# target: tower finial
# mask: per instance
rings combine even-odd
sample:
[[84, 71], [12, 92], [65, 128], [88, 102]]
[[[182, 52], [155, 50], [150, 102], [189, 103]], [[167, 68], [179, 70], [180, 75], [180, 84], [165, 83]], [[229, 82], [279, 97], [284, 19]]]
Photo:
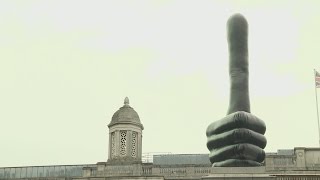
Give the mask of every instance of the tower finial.
[[129, 105], [129, 98], [127, 96], [124, 100], [124, 104], [127, 105]]

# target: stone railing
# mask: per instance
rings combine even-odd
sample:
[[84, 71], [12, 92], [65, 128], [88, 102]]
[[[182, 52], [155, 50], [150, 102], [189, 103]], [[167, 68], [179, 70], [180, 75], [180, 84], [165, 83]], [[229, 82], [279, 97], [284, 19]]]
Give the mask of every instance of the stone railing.
[[42, 178], [63, 177], [82, 177], [83, 175], [83, 168], [93, 168], [97, 165], [90, 164], [86, 164], [88, 165], [65, 165], [43, 166], [37, 166], [15, 167], [9, 167], [1, 168], [0, 166], [0, 179], [24, 179], [29, 178], [27, 179], [36, 178]]
[[211, 172], [211, 165], [202, 165], [204, 166], [196, 165], [156, 165], [152, 167], [152, 175], [158, 175], [166, 177], [175, 177], [179, 176], [194, 177], [199, 177], [210, 174]]
[[153, 168], [152, 164], [148, 163], [149, 164], [143, 164], [142, 169], [142, 175], [152, 175], [153, 173], [152, 168], [153, 170]]
[[302, 174], [304, 175], [278, 175], [276, 176], [276, 180], [320, 180], [320, 176], [318, 175], [308, 175]]
[[276, 156], [270, 155], [272, 156], [267, 156], [265, 160], [265, 165], [267, 170], [271, 170], [284, 169], [291, 169], [295, 167], [296, 165], [296, 160], [295, 156], [291, 155], [286, 155], [281, 156], [277, 155]]

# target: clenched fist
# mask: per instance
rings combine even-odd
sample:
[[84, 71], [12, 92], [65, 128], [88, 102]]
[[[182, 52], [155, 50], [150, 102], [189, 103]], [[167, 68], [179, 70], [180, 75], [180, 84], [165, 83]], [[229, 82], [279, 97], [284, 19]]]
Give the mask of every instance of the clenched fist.
[[249, 74], [248, 69], [248, 25], [246, 20], [241, 14], [235, 14], [227, 21], [229, 53], [229, 72], [231, 84], [230, 87], [230, 96], [229, 109], [226, 117], [212, 123], [208, 127], [206, 133], [208, 139], [207, 142], [207, 146], [210, 152], [209, 158], [213, 166], [227, 166], [231, 167], [240, 166], [260, 166], [265, 158], [265, 153], [263, 149], [265, 148], [267, 142], [264, 136], [266, 129], [265, 123], [262, 120], [250, 113], [250, 104], [248, 86], [248, 78]]

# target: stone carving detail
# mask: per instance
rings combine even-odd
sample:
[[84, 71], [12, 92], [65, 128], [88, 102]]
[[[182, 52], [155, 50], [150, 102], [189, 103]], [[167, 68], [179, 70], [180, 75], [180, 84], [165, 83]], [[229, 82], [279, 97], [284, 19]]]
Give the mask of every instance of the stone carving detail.
[[126, 147], [127, 133], [126, 131], [120, 131], [120, 156], [125, 156], [126, 154]]
[[137, 152], [136, 154], [137, 149], [136, 151], [137, 143], [137, 132], [134, 132], [133, 130], [132, 135], [132, 143], [131, 141], [132, 145], [132, 150], [131, 155], [132, 157], [136, 157]]
[[115, 134], [113, 131], [111, 134], [111, 155], [112, 157], [115, 156]]

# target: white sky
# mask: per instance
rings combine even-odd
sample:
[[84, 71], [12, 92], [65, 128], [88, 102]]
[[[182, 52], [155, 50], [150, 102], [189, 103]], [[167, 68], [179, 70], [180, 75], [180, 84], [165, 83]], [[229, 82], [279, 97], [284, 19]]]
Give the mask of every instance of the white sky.
[[267, 126], [266, 136], [268, 141], [266, 152], [273, 152], [279, 149], [290, 149], [296, 147], [318, 147], [318, 139], [313, 68], [320, 68], [320, 1], [208, 1], [172, 1], [168, 0], [148, 1], [39, 1], [0, 1], [0, 114], [1, 130], [0, 167], [12, 166], [96, 163], [107, 160], [108, 132], [107, 126], [114, 112], [122, 106], [125, 96], [129, 97], [131, 106], [137, 111], [145, 128], [143, 132], [143, 152], [207, 153], [205, 130], [210, 123], [226, 115], [229, 98], [228, 55], [226, 37], [226, 20], [234, 13], [239, 12], [246, 16], [249, 23], [250, 92], [252, 113], [264, 120]]

